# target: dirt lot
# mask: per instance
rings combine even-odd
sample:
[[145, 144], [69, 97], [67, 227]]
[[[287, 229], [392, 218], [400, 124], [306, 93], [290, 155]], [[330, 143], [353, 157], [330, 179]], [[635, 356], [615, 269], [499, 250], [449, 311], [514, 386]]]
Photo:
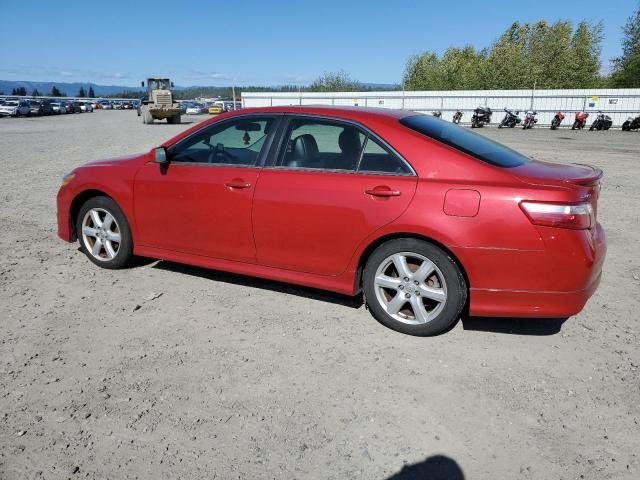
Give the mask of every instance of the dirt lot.
[[465, 479], [640, 479], [640, 324], [640, 133], [484, 129], [484, 133], [533, 156], [561, 162], [587, 162], [605, 170], [599, 216], [608, 233], [609, 251], [602, 285], [581, 314], [566, 321], [467, 319], [437, 338], [414, 338], [394, 333], [377, 323], [357, 300], [306, 289], [167, 263], [152, 263], [123, 271], [102, 271], [56, 235], [55, 197], [62, 175], [85, 161], [146, 150], [190, 125], [143, 125], [133, 111], [107, 111], [45, 118], [0, 119], [0, 479], [44, 478], [241, 479], [385, 479], [432, 478]]

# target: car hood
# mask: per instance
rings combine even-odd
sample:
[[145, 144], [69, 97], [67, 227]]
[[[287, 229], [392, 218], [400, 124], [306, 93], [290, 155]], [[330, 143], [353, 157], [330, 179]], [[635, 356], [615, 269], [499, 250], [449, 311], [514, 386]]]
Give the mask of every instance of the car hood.
[[136, 154], [112, 158], [94, 161], [83, 165], [83, 167], [123, 166], [129, 166], [127, 165], [143, 162], [145, 161], [147, 155], [145, 152]]
[[536, 185], [543, 184], [570, 184], [587, 186], [597, 184], [603, 175], [603, 170], [583, 164], [560, 164], [535, 160], [532, 160], [524, 164], [510, 169], [511, 172], [521, 180], [527, 183]]

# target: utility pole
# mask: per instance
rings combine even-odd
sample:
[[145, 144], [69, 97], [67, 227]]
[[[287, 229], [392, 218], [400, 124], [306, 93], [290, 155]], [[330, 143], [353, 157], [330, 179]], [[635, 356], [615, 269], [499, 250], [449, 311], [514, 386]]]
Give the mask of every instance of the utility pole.
[[232, 92], [233, 108], [234, 112], [236, 109], [236, 103], [235, 86], [235, 81], [232, 86]]
[[535, 92], [536, 86], [536, 81], [534, 78], [534, 83], [531, 95], [530, 110], [533, 111], [534, 99]]

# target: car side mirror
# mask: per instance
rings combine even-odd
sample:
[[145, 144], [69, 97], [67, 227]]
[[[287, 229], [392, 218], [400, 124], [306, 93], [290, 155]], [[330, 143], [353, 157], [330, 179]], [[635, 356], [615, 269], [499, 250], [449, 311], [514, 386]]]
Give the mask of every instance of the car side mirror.
[[155, 149], [154, 150], [154, 162], [162, 166], [165, 166], [169, 164], [169, 160], [168, 158], [166, 149], [163, 147], [159, 147]]

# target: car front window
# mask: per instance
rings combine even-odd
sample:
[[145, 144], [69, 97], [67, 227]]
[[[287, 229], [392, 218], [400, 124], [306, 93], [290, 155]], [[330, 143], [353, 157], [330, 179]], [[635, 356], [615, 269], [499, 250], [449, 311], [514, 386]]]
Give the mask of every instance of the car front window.
[[220, 125], [214, 124], [186, 138], [170, 148], [169, 153], [172, 162], [180, 163], [217, 164], [245, 166], [251, 166], [256, 164], [275, 118], [249, 117], [226, 122]]

